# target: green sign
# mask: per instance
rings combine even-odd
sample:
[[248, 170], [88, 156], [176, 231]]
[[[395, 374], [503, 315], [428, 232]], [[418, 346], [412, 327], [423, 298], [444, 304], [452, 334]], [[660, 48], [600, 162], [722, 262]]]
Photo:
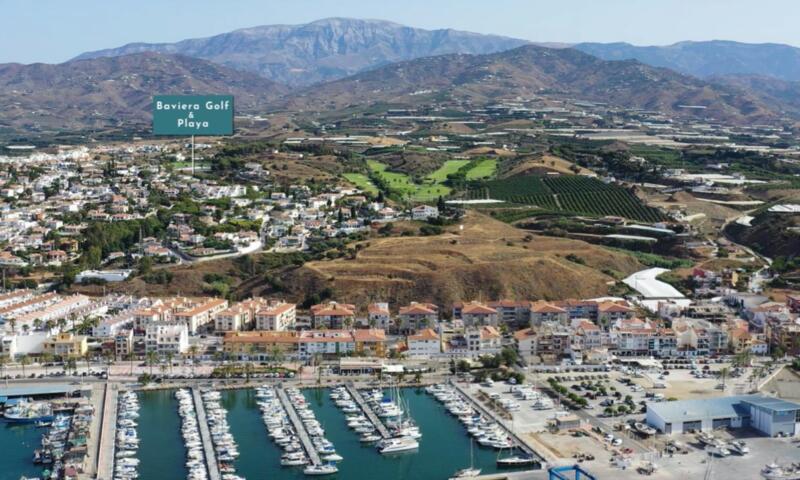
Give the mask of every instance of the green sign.
[[153, 134], [158, 135], [178, 135], [182, 136], [197, 135], [233, 135], [234, 98], [230, 95], [158, 95], [153, 97]]

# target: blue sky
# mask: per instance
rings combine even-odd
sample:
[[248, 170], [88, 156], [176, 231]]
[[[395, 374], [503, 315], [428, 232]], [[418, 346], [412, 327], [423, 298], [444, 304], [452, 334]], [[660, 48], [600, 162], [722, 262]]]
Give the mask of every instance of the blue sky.
[[332, 16], [383, 19], [421, 28], [453, 28], [484, 33], [493, 33], [544, 42], [623, 41], [642, 45], [667, 44], [682, 40], [728, 39], [749, 42], [772, 42], [800, 45], [800, 0], [416, 0], [74, 0], [0, 0], [0, 62], [63, 62], [84, 51], [113, 47], [132, 42], [168, 42], [211, 35], [245, 27], [275, 23], [296, 24]]

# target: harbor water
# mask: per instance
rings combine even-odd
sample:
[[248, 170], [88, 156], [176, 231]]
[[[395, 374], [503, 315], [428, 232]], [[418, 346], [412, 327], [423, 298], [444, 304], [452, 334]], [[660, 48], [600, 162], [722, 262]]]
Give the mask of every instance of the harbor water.
[[46, 429], [38, 429], [33, 424], [23, 425], [12, 425], [0, 420], [0, 450], [2, 457], [0, 472], [0, 480], [19, 480], [21, 476], [36, 477], [42, 474], [43, 469], [33, 464], [32, 459], [34, 450], [40, 447], [42, 434], [46, 432]]
[[140, 441], [137, 456], [140, 460], [139, 468], [139, 480], [185, 479], [187, 475], [186, 463], [186, 451], [181, 434], [181, 421], [178, 411], [178, 404], [174, 390], [158, 390], [139, 393], [140, 415], [138, 422], [138, 434]]
[[[414, 478], [447, 479], [456, 471], [470, 466], [470, 438], [465, 429], [456, 418], [448, 414], [442, 405], [421, 389], [406, 388], [401, 392], [409, 414], [419, 426], [422, 434], [418, 451], [392, 455], [381, 455], [374, 446], [360, 443], [358, 434], [346, 427], [345, 414], [330, 400], [330, 389], [308, 389], [302, 393], [325, 430], [325, 435], [344, 459], [338, 465], [339, 473], [324, 478], [356, 480], [376, 479], [395, 480]], [[181, 422], [174, 390], [160, 390], [139, 393], [140, 415], [138, 422], [139, 450], [139, 480], [154, 480], [187, 478], [186, 451], [181, 434]], [[233, 436], [239, 447], [240, 455], [235, 462], [237, 474], [249, 480], [293, 480], [307, 478], [300, 468], [280, 467], [281, 450], [269, 437], [258, 407], [254, 389], [223, 390], [221, 400]], [[33, 450], [38, 447], [43, 430], [30, 426], [0, 426], [0, 448], [3, 453], [3, 467], [0, 471], [0, 480], [18, 480], [21, 475], [38, 476], [42, 470], [31, 463]], [[476, 442], [473, 449], [474, 466], [484, 473], [496, 472], [497, 451], [479, 447]]]

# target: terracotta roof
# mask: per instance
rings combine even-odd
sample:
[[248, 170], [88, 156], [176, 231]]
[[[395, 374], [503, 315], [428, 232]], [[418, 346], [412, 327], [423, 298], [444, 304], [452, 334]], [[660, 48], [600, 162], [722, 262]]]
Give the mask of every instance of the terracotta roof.
[[383, 329], [357, 329], [352, 331], [353, 338], [358, 342], [381, 342], [386, 341], [386, 337], [385, 333]]
[[620, 303], [607, 301], [609, 302], [603, 302], [599, 304], [598, 309], [601, 312], [613, 312], [611, 313], [620, 312], [629, 312], [633, 309], [629, 307]]
[[476, 302], [471, 303], [467, 304], [462, 308], [462, 315], [467, 314], [475, 315], [476, 314], [482, 314], [486, 315], [491, 314], [497, 314], [497, 311], [494, 309]]
[[438, 307], [432, 304], [422, 303], [413, 303], [411, 304], [400, 308], [399, 313], [401, 315], [435, 315], [438, 311]]
[[523, 340], [527, 338], [537, 336], [532, 328], [528, 328], [514, 332], [513, 336], [517, 340]]
[[483, 326], [480, 331], [481, 339], [501, 338], [500, 332], [496, 328], [492, 326]]
[[420, 331], [415, 335], [409, 336], [408, 339], [410, 341], [414, 340], [418, 341], [431, 340], [438, 340], [439, 337], [433, 329], [428, 328]]
[[553, 313], [557, 314], [566, 313], [568, 312], [564, 309], [559, 307], [551, 303], [543, 301], [538, 301], [533, 303], [530, 310], [534, 313]]

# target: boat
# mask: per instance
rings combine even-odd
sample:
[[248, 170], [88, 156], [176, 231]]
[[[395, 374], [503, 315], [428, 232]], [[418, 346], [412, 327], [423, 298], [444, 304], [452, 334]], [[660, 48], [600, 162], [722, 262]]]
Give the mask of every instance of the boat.
[[742, 455], [749, 454], [750, 450], [746, 443], [741, 440], [734, 440], [728, 443], [727, 448], [737, 454]]
[[634, 424], [634, 428], [639, 432], [643, 434], [648, 436], [655, 435], [656, 433], [656, 429], [648, 425], [641, 422], [635, 422]]
[[474, 467], [474, 444], [472, 440], [470, 442], [470, 467], [462, 469], [457, 471], [451, 479], [470, 478], [478, 477], [481, 473], [481, 469]]
[[303, 474], [311, 476], [318, 476], [334, 474], [338, 472], [338, 468], [332, 464], [324, 464], [322, 465], [315, 465], [309, 466], [303, 469]]
[[711, 445], [706, 446], [706, 451], [716, 456], [721, 457], [727, 457], [732, 453], [727, 449], [723, 443], [718, 442]]
[[52, 407], [48, 402], [34, 402], [24, 401], [4, 411], [4, 419], [10, 423], [27, 424], [43, 422], [52, 422], [54, 418]]
[[699, 433], [698, 433], [696, 438], [701, 444], [708, 445], [713, 445], [716, 441], [716, 439], [713, 434], [712, 434], [705, 432], [701, 432]]
[[761, 474], [762, 477], [767, 480], [800, 480], [800, 470], [799, 470], [793, 466], [784, 467], [774, 462], [767, 465], [762, 469]]
[[388, 454], [405, 452], [418, 449], [419, 445], [418, 441], [416, 439], [409, 437], [402, 437], [398, 438], [393, 438], [383, 441], [378, 446], [380, 454]]
[[330, 462], [338, 462], [343, 460], [342, 456], [335, 453], [325, 455], [321, 457], [323, 461]]
[[499, 468], [513, 468], [517, 467], [537, 465], [539, 461], [532, 455], [513, 455], [513, 456], [502, 458], [497, 459], [496, 463]]

